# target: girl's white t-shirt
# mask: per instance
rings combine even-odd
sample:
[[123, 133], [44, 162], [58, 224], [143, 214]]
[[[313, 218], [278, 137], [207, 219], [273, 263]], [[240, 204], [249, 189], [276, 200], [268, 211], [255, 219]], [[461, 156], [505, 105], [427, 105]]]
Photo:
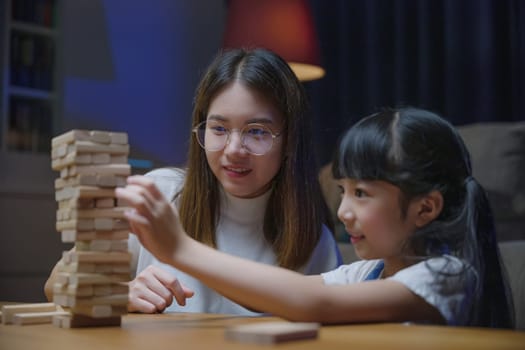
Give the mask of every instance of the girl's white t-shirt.
[[[277, 261], [271, 246], [264, 238], [263, 227], [265, 208], [270, 195], [270, 191], [256, 198], [246, 199], [238, 198], [230, 195], [221, 190], [221, 211], [216, 233], [217, 249], [223, 252], [267, 264], [276, 265]], [[231, 301], [206, 286], [196, 279], [171, 266], [159, 262], [151, 253], [141, 246], [135, 235], [131, 234], [129, 240], [129, 249], [133, 255], [132, 266], [136, 267], [135, 276], [150, 265], [159, 266], [177, 277], [179, 281], [196, 293], [192, 298], [187, 299], [185, 306], [179, 306], [175, 300], [165, 311], [170, 312], [180, 311], [185, 312], [198, 312], [249, 315], [259, 315]], [[341, 265], [342, 261], [337, 245], [329, 229], [323, 227], [322, 235], [309, 260], [299, 271], [305, 274], [319, 274], [323, 272], [332, 270]], [[165, 168], [152, 171], [146, 175], [154, 179], [156, 184], [167, 199], [171, 201], [183, 184], [185, 175], [184, 170], [172, 168]]]
[[[417, 295], [436, 308], [442, 315], [449, 325], [461, 325], [462, 313], [468, 309], [470, 301], [467, 291], [473, 282], [474, 276], [471, 269], [466, 268], [466, 264], [457, 258], [449, 255], [445, 255], [441, 257], [430, 258], [403, 269], [387, 279], [400, 282]], [[321, 274], [326, 285], [342, 285], [365, 281], [368, 275], [380, 264], [382, 260], [362, 260], [347, 265], [343, 265], [334, 270]]]

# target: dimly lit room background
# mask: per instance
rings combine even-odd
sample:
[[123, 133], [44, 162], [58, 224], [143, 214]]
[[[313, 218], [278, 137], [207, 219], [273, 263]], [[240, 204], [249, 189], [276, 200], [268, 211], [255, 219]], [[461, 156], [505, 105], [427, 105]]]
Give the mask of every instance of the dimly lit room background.
[[[525, 0], [309, 0], [317, 30], [322, 63], [327, 73], [322, 79], [304, 83], [312, 108], [320, 165], [329, 162], [341, 131], [362, 117], [386, 106], [410, 105], [435, 110], [456, 125], [485, 121], [525, 121]], [[203, 71], [221, 46], [228, 10], [228, 0], [68, 0], [61, 1], [58, 13], [60, 90], [59, 104], [61, 120], [56, 132], [60, 133], [74, 128], [122, 131], [128, 132], [132, 158], [148, 161], [151, 166], [184, 165], [190, 134], [190, 123], [194, 91]], [[3, 223], [0, 238], [0, 299], [13, 299], [13, 293], [20, 300], [40, 300], [44, 295], [22, 295], [19, 290], [38, 290], [64, 247], [54, 229], [53, 178], [57, 176], [51, 171], [48, 158], [27, 158], [22, 154], [0, 152], [0, 191], [7, 200], [0, 201], [0, 217]]]
[[[432, 1], [410, 0], [309, 0], [318, 33], [321, 59], [327, 74], [322, 79], [305, 83], [311, 102], [316, 127], [320, 162], [328, 162], [341, 129], [383, 106], [410, 105], [432, 109], [458, 125], [478, 121], [511, 121], [525, 118], [525, 20], [525, 2], [518, 0], [446, 0]], [[194, 90], [203, 71], [221, 45], [229, 1], [182, 1], [162, 0], [144, 1], [77, 0], [63, 2], [61, 19], [63, 86], [62, 131], [74, 128], [94, 128], [128, 131], [133, 152], [139, 157], [151, 160], [158, 164], [182, 165], [185, 160]]]

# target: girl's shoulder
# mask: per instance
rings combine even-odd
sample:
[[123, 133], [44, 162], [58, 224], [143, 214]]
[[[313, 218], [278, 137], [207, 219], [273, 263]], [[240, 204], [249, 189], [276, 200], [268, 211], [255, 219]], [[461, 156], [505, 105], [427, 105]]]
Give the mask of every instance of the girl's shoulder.
[[359, 282], [364, 281], [369, 274], [376, 268], [376, 266], [382, 262], [382, 260], [360, 260], [346, 265], [342, 265], [336, 269], [322, 274], [323, 279], [325, 284], [346, 284]]
[[181, 190], [184, 183], [186, 172], [183, 168], [167, 167], [164, 168], [159, 168], [151, 171], [145, 174], [146, 177], [152, 178], [155, 183], [164, 196], [170, 200]]

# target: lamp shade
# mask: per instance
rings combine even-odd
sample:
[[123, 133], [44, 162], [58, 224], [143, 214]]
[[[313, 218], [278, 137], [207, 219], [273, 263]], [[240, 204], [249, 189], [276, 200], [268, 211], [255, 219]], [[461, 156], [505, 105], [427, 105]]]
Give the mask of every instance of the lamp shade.
[[306, 0], [230, 0], [223, 44], [223, 48], [252, 48], [259, 47], [271, 50], [284, 58], [301, 81], [315, 80], [324, 76], [325, 72], [320, 63], [320, 59], [318, 41], [310, 9]]

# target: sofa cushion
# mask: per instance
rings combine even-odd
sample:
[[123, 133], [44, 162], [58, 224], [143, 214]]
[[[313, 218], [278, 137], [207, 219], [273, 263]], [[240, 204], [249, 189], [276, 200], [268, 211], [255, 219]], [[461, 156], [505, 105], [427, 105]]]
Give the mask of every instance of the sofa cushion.
[[486, 190], [492, 207], [500, 240], [525, 239], [525, 122], [486, 122], [459, 126], [458, 129], [471, 155], [473, 175]]
[[525, 240], [513, 241], [503, 242], [499, 244], [502, 259], [508, 275], [511, 291], [513, 296], [516, 324], [516, 329], [525, 330], [525, 258], [524, 254], [525, 250]]

